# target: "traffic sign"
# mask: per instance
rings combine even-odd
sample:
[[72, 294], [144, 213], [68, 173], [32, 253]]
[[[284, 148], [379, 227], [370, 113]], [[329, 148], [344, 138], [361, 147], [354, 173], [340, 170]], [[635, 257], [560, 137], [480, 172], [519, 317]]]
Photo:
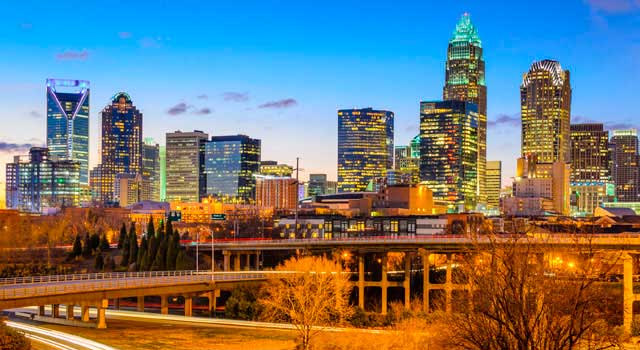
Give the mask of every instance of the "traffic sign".
[[211, 214], [211, 220], [216, 221], [222, 221], [226, 220], [226, 214]]

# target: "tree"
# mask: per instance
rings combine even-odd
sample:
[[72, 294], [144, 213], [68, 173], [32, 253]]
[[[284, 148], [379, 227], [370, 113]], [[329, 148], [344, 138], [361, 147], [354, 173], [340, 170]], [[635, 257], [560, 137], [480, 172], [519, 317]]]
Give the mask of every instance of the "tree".
[[123, 222], [121, 227], [120, 232], [118, 243], [118, 249], [123, 249], [126, 239], [127, 235], [127, 231], [124, 222]]
[[137, 234], [135, 229], [135, 225], [132, 221], [130, 228], [129, 237], [129, 264], [137, 262], [136, 261], [138, 253], [138, 249]]
[[32, 349], [30, 341], [22, 334], [5, 325], [4, 322], [0, 322], [0, 349], [13, 350], [30, 350]]
[[[122, 251], [122, 255], [121, 266], [129, 266], [131, 257], [130, 252], [131, 254], [131, 242], [130, 237], [127, 236], [126, 231], [126, 227], [125, 230], [125, 235], [122, 242], [123, 242], [121, 250]], [[121, 236], [122, 234], [122, 229], [121, 231]], [[124, 224], [123, 227], [124, 229]]]
[[181, 249], [178, 253], [176, 260], [176, 270], [193, 270], [195, 265], [194, 261], [186, 254], [184, 249]]
[[150, 216], [149, 221], [147, 227], [147, 231], [146, 235], [149, 237], [155, 236], [155, 229], [153, 221], [153, 217]]
[[167, 270], [176, 270], [176, 262], [178, 253], [181, 248], [180, 245], [180, 237], [176, 229], [169, 239], [166, 256], [166, 266]]
[[321, 327], [330, 324], [334, 325], [344, 323], [351, 313], [352, 309], [349, 304], [349, 297], [352, 287], [349, 280], [349, 275], [345, 273], [338, 262], [321, 257], [292, 257], [275, 269], [283, 274], [272, 274], [264, 288], [264, 295], [258, 300], [265, 310], [264, 317], [268, 320], [278, 322], [289, 322], [294, 325], [300, 336], [301, 346], [304, 350], [310, 349], [313, 337], [321, 331]]
[[97, 253], [96, 251], [96, 256], [95, 260], [94, 267], [96, 271], [102, 271], [104, 267], [104, 258], [101, 251], [98, 249]]
[[233, 289], [225, 304], [225, 317], [244, 320], [253, 320], [259, 315], [259, 305], [257, 301], [257, 297], [256, 288], [246, 285], [239, 285]]
[[168, 243], [166, 239], [163, 239], [159, 247], [153, 262], [152, 265], [151, 270], [156, 271], [162, 271], [166, 270], [166, 254], [168, 246]]
[[101, 236], [100, 242], [99, 249], [104, 252], [108, 251], [110, 248], [110, 244], [106, 236], [107, 235], [103, 233]]
[[145, 255], [147, 255], [147, 249], [148, 243], [147, 239], [145, 235], [143, 235], [140, 246], [138, 250], [136, 262], [136, 265], [138, 269], [138, 271], [145, 271], [145, 269], [142, 265], [142, 262]]
[[465, 261], [457, 272], [462, 280], [468, 280], [473, 288], [472, 303], [460, 313], [453, 314], [448, 322], [451, 327], [451, 333], [447, 340], [450, 348], [488, 350], [520, 349], [568, 350], [581, 348], [598, 349], [611, 348], [618, 340], [619, 333], [611, 320], [616, 318], [607, 307], [617, 304], [612, 295], [604, 290], [605, 286], [597, 283], [591, 277], [595, 271], [594, 256], [587, 244], [578, 245], [570, 253], [574, 261], [561, 268], [544, 259], [544, 254], [556, 254], [547, 249], [543, 251], [528, 237], [497, 239], [490, 235], [484, 245], [480, 245], [464, 257]]
[[86, 258], [91, 256], [92, 252], [91, 242], [90, 237], [88, 234], [85, 234], [84, 240], [83, 243], [82, 255]]
[[90, 235], [90, 237], [91, 247], [92, 251], [96, 251], [99, 248], [100, 244], [100, 236], [96, 233], [94, 233]]
[[81, 255], [82, 255], [82, 246], [81, 239], [79, 234], [77, 234], [74, 241], [72, 250], [71, 255], [73, 257], [77, 257]]

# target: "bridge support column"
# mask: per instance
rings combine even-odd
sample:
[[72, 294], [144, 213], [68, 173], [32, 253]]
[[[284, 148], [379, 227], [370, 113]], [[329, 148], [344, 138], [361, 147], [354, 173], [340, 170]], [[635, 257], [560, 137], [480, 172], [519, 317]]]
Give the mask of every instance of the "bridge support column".
[[430, 306], [430, 260], [430, 256], [429, 252], [425, 252], [422, 254], [423, 268], [423, 309], [424, 313], [429, 312]]
[[66, 316], [67, 320], [73, 320], [74, 318], [74, 305], [66, 305]]
[[225, 271], [226, 272], [231, 270], [230, 265], [230, 252], [225, 250], [224, 252], [223, 250], [223, 271]]
[[59, 304], [52, 304], [52, 312], [51, 314], [53, 318], [58, 318], [60, 317], [59, 312]]
[[46, 306], [42, 305], [38, 307], [38, 315], [41, 316], [45, 316], [45, 307]]
[[114, 301], [114, 309], [116, 310], [120, 310], [120, 300], [119, 298], [115, 298]]
[[388, 290], [387, 267], [387, 253], [385, 252], [382, 259], [381, 264], [382, 273], [381, 286], [381, 313], [386, 316], [387, 313], [387, 294]]
[[257, 272], [260, 268], [260, 253], [258, 250], [255, 255], [255, 269]]
[[215, 317], [215, 313], [217, 304], [217, 299], [220, 295], [220, 291], [221, 290], [217, 289], [215, 290], [207, 293], [208, 303], [208, 310], [211, 317]]
[[405, 307], [406, 309], [410, 309], [410, 290], [411, 268], [411, 261], [412, 257], [409, 253], [405, 253], [405, 266], [403, 286], [404, 292], [404, 297]]
[[85, 305], [81, 306], [81, 320], [84, 322], [89, 322], [90, 320], [89, 306]]
[[193, 304], [193, 300], [192, 296], [185, 296], [184, 299], [185, 299], [184, 306], [184, 316], [191, 317], [192, 315]]
[[234, 271], [240, 271], [241, 269], [241, 262], [240, 253], [236, 253], [234, 257]]
[[97, 323], [96, 327], [99, 329], [103, 329], [107, 328], [106, 321], [106, 310], [108, 306], [108, 299], [102, 299], [99, 304], [97, 308]]
[[247, 253], [246, 256], [246, 263], [245, 270], [250, 270], [251, 268], [251, 255], [253, 254]]
[[452, 313], [452, 298], [453, 294], [452, 271], [452, 254], [447, 252], [446, 257], [446, 269], [445, 292], [445, 309], [446, 313]]
[[166, 315], [168, 314], [168, 296], [166, 295], [161, 295], [161, 306], [160, 308], [161, 314]]
[[358, 256], [358, 305], [363, 311], [364, 309], [364, 304], [365, 296], [364, 298], [365, 288], [364, 284], [365, 280], [365, 270], [364, 257], [362, 254]]
[[632, 325], [633, 321], [633, 303], [635, 298], [633, 292], [633, 258], [627, 253], [622, 254], [623, 266], [623, 273], [624, 271], [623, 280], [623, 327], [626, 334], [631, 334]]
[[138, 296], [137, 299], [137, 311], [140, 312], [144, 312], [145, 305], [144, 296]]

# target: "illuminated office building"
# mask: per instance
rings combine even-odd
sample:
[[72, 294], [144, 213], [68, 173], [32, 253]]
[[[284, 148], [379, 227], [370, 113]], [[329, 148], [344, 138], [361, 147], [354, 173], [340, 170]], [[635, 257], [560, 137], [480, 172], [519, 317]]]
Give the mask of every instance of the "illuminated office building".
[[498, 209], [500, 206], [500, 194], [502, 186], [501, 180], [502, 176], [502, 161], [487, 161], [486, 170], [486, 189], [487, 205], [488, 209]]
[[278, 210], [295, 210], [296, 205], [298, 198], [298, 185], [296, 179], [289, 177], [284, 177], [265, 175], [255, 175], [256, 186], [255, 189], [255, 204], [260, 207], [269, 207]]
[[574, 216], [588, 216], [593, 215], [595, 209], [608, 199], [612, 199], [615, 192], [610, 173], [609, 133], [604, 128], [603, 124], [589, 123], [585, 124], [572, 124], [570, 128], [571, 150], [571, 176], [572, 210]]
[[118, 92], [112, 99], [111, 104], [106, 106], [102, 112], [102, 174], [102, 192], [98, 199], [103, 202], [113, 202], [115, 197], [114, 181], [118, 174], [127, 174], [134, 176], [142, 172], [142, 135], [143, 115], [133, 104], [129, 95], [124, 92]]
[[291, 177], [294, 170], [292, 166], [285, 164], [280, 164], [276, 161], [261, 161], [260, 166], [260, 174], [264, 175], [280, 177]]
[[245, 135], [232, 135], [230, 136], [213, 136], [205, 146], [206, 194], [227, 201], [250, 202], [254, 200], [256, 183], [254, 175], [259, 174], [260, 170], [261, 146], [261, 140], [251, 138]]
[[7, 208], [36, 213], [43, 212], [50, 208], [75, 207], [79, 205], [80, 197], [80, 162], [65, 160], [55, 160], [47, 148], [34, 147], [30, 149], [29, 156], [14, 156], [14, 162], [6, 164], [6, 202]]
[[160, 146], [154, 142], [152, 138], [145, 138], [142, 147], [142, 172], [141, 172], [143, 180], [148, 182], [150, 188], [149, 197], [142, 196], [142, 198], [154, 201], [160, 201]]
[[75, 161], [80, 164], [80, 185], [89, 186], [89, 99], [90, 95], [89, 82], [81, 80], [47, 79], [47, 146], [50, 156], [60, 161], [64, 160]]
[[465, 13], [458, 22], [452, 37], [449, 42], [447, 53], [446, 72], [446, 79], [443, 91], [443, 100], [451, 100], [471, 102], [477, 105], [478, 123], [478, 135], [477, 139], [478, 147], [477, 177], [478, 181], [478, 203], [486, 203], [486, 197], [485, 190], [487, 122], [487, 90], [485, 80], [485, 65], [482, 44], [476, 28], [471, 22], [469, 14]]
[[160, 175], [160, 201], [166, 201], [166, 146], [162, 144], [159, 148], [159, 153]]
[[204, 171], [204, 153], [205, 145], [209, 135], [201, 131], [196, 130], [192, 132], [184, 132], [178, 131], [166, 134], [166, 201], [171, 202], [175, 201], [184, 202], [197, 202], [205, 196], [206, 188], [206, 177]]
[[640, 202], [640, 194], [639, 187], [640, 183], [638, 147], [638, 138], [636, 129], [629, 130], [615, 130], [611, 139], [611, 167], [615, 189], [615, 193], [617, 201], [622, 202]]
[[420, 168], [420, 180], [432, 190], [434, 200], [443, 203], [450, 212], [475, 210], [477, 202], [478, 124], [478, 116], [477, 107], [474, 103], [459, 101], [434, 101], [420, 103], [420, 137], [421, 145]]
[[[413, 156], [417, 153], [413, 151], [413, 145], [409, 146], [396, 146], [395, 149], [393, 174], [390, 177], [387, 173], [387, 180], [390, 185], [398, 183], [407, 184], [416, 184], [420, 182], [419, 167], [419, 151], [417, 152], [418, 158]], [[412, 140], [412, 145], [414, 141]]]
[[369, 108], [362, 109], [347, 109], [338, 111], [338, 183], [337, 188], [339, 192], [355, 192], [364, 191], [372, 180], [386, 176], [386, 169], [393, 169], [393, 161], [394, 147], [393, 143], [394, 127], [394, 115], [392, 111], [376, 110]]
[[559, 62], [551, 60], [544, 60], [532, 63], [529, 71], [523, 75], [521, 87], [522, 148], [521, 146], [522, 156], [535, 155], [539, 163], [546, 164], [551, 164], [557, 161], [570, 163], [570, 127], [571, 95], [570, 76], [568, 70], [563, 70]]

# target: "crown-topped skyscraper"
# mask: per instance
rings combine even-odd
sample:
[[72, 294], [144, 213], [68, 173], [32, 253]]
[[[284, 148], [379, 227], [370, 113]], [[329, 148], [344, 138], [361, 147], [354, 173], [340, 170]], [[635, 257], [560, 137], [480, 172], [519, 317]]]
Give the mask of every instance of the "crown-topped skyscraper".
[[443, 91], [443, 100], [450, 100], [470, 102], [477, 104], [478, 120], [478, 135], [477, 139], [478, 149], [478, 178], [478, 203], [486, 203], [485, 183], [486, 173], [486, 152], [487, 118], [486, 88], [485, 79], [485, 66], [482, 45], [477, 30], [472, 23], [469, 14], [465, 13], [458, 22], [452, 37], [449, 41], [446, 66], [446, 79]]

